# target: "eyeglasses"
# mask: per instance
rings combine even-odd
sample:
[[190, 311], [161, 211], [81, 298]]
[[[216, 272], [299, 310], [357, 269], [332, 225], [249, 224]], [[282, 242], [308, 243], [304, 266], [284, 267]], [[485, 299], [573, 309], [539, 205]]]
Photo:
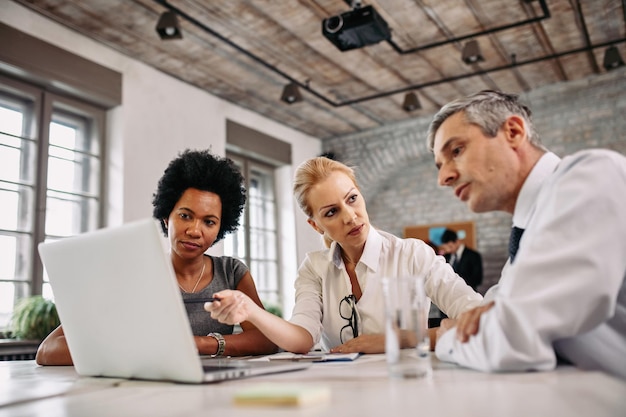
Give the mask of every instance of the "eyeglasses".
[[355, 306], [356, 302], [356, 298], [352, 293], [342, 299], [339, 304], [339, 310], [340, 316], [344, 319], [348, 321], [348, 324], [342, 327], [340, 331], [340, 340], [343, 345], [344, 342], [344, 330], [351, 329], [353, 338], [356, 338], [358, 335], [358, 316], [357, 311]]

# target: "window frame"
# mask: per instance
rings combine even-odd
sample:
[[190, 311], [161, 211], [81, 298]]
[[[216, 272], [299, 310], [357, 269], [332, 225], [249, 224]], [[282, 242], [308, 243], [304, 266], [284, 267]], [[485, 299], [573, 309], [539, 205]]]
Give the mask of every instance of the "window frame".
[[[33, 142], [34, 155], [27, 163], [34, 165], [23, 169], [32, 170], [32, 177], [19, 178], [15, 184], [19, 187], [31, 188], [33, 192], [33, 201], [28, 203], [30, 207], [20, 207], [18, 202], [18, 218], [26, 218], [26, 225], [22, 227], [18, 224], [14, 230], [8, 229], [2, 233], [30, 236], [30, 243], [23, 247], [18, 244], [16, 253], [19, 257], [23, 250], [28, 250], [22, 271], [16, 269], [15, 273], [11, 278], [2, 280], [14, 285], [13, 307], [20, 298], [44, 294], [44, 285], [49, 285], [44, 279], [44, 269], [38, 254], [38, 244], [46, 239], [46, 209], [48, 194], [48, 169], [50, 125], [58, 116], [76, 120], [85, 120], [89, 127], [86, 140], [99, 142], [95, 153], [84, 152], [74, 147], [73, 152], [88, 154], [98, 162], [97, 181], [94, 188], [97, 201], [95, 206], [97, 211], [95, 219], [87, 229], [80, 228], [80, 232], [103, 227], [105, 218], [107, 169], [106, 164], [106, 109], [74, 97], [70, 97], [51, 90], [45, 86], [15, 78], [0, 72], [0, 92], [5, 102], [24, 102], [25, 128], [20, 135], [20, 140]], [[0, 324], [0, 332], [5, 329], [5, 324]], [[20, 154], [24, 150], [23, 142], [20, 146]]]
[[[272, 164], [265, 162], [253, 157], [232, 151], [226, 151], [226, 157], [232, 159], [241, 170], [245, 183], [244, 184], [248, 194], [246, 203], [242, 217], [243, 217], [242, 225], [243, 231], [245, 251], [245, 255], [242, 261], [248, 266], [256, 285], [260, 297], [264, 302], [279, 305], [282, 309], [284, 296], [283, 286], [282, 259], [282, 249], [280, 245], [280, 233], [281, 225], [278, 210], [276, 171], [278, 167]], [[276, 275], [273, 279], [276, 289], [267, 289], [262, 286], [266, 281], [267, 277], [259, 277], [252, 273], [255, 268], [255, 263], [269, 262], [266, 258], [253, 259], [251, 248], [251, 230], [252, 226], [250, 221], [251, 217], [250, 210], [251, 206], [250, 201], [250, 184], [252, 177], [251, 173], [253, 169], [257, 169], [267, 172], [268, 176], [272, 178], [272, 199], [274, 207], [273, 214], [275, 241], [275, 246], [274, 250], [276, 255], [275, 259], [269, 261], [275, 263], [275, 267]], [[268, 297], [264, 297], [265, 294], [271, 295]]]

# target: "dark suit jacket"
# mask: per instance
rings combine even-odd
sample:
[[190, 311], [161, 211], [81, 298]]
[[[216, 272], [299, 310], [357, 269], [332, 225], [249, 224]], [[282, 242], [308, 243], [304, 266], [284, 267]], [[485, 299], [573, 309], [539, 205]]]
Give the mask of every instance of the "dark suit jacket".
[[[452, 265], [455, 272], [465, 280], [467, 284], [473, 288], [476, 292], [477, 287], [482, 283], [483, 277], [483, 268], [481, 255], [476, 251], [471, 249], [466, 246], [463, 251], [461, 258], [455, 262], [455, 265]], [[445, 257], [449, 263], [450, 256], [448, 253]]]

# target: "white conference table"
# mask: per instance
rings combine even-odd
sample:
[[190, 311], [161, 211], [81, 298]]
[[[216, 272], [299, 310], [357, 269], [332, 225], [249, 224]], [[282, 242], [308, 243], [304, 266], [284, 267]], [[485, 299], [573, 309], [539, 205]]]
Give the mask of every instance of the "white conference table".
[[[486, 374], [442, 363], [433, 357], [433, 373], [429, 378], [412, 380], [388, 379], [384, 355], [364, 355], [353, 362], [317, 363], [305, 370], [209, 384], [198, 385], [103, 378], [78, 377], [73, 367], [41, 367], [30, 361], [0, 362], [0, 417], [9, 416], [147, 416], [151, 417], [166, 416], [297, 416], [373, 416], [392, 417], [409, 415], [418, 417], [429, 416], [443, 417], [452, 416], [508, 417], [553, 416], [581, 417], [626, 416], [626, 382], [599, 372], [588, 372], [564, 365], [550, 372], [506, 373]], [[329, 387], [331, 392], [330, 401], [317, 405], [294, 407], [264, 406], [244, 407], [233, 404], [233, 396], [242, 389], [265, 383], [275, 385], [282, 384]]]

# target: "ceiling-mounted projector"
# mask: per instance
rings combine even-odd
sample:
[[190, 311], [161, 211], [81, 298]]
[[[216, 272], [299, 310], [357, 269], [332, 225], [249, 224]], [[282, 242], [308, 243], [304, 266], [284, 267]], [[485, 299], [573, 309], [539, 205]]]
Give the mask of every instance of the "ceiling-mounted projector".
[[322, 20], [322, 33], [328, 39], [341, 51], [345, 51], [359, 48], [377, 43], [381, 41], [391, 39], [391, 32], [387, 24], [372, 6], [364, 6], [339, 15]]

